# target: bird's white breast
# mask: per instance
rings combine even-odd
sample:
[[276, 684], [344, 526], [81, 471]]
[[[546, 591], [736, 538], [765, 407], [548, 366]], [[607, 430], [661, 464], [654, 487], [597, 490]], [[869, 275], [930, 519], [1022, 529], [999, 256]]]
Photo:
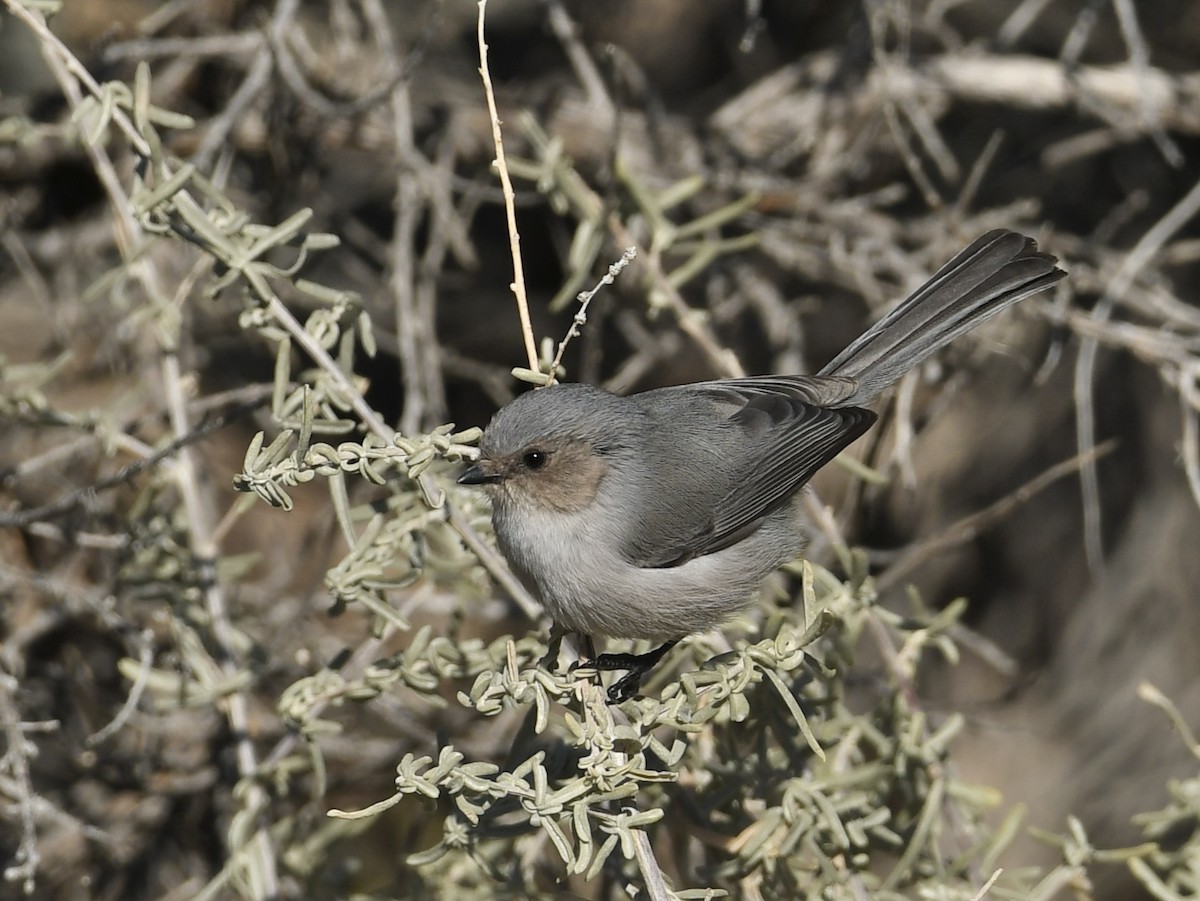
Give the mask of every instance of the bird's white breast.
[[563, 629], [595, 635], [667, 639], [715, 627], [747, 605], [755, 590], [771, 571], [800, 552], [803, 541], [795, 511], [789, 506], [773, 515], [753, 535], [733, 546], [670, 568], [639, 568], [621, 555], [622, 540], [613, 530], [623, 522], [624, 511], [606, 511], [595, 506], [576, 514], [501, 505], [494, 514], [498, 542], [516, 571], [541, 600], [552, 619]]

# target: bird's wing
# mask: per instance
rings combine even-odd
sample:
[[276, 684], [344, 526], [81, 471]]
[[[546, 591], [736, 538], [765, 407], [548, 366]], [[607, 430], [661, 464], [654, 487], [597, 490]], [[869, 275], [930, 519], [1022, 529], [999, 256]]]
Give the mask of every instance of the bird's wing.
[[[663, 455], [679, 461], [671, 481], [679, 487], [674, 496], [660, 501], [661, 492], [645, 492], [644, 504], [656, 503], [665, 509], [647, 510], [626, 540], [626, 556], [637, 565], [650, 568], [674, 566], [727, 547], [752, 534], [768, 515], [788, 501], [815, 473], [875, 422], [875, 414], [862, 408], [826, 406], [854, 393], [853, 380], [813, 377], [787, 376], [726, 380], [667, 388], [634, 396], [652, 416], [666, 410], [665, 420], [677, 426], [682, 421], [697, 424], [684, 441], [665, 433]], [[691, 458], [681, 452], [682, 447], [692, 447]]]

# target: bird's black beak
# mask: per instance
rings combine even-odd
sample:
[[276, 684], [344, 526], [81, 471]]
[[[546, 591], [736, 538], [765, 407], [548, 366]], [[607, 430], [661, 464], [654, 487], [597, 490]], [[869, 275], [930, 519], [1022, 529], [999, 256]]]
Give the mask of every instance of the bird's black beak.
[[469, 467], [457, 480], [458, 484], [465, 485], [481, 485], [494, 483], [500, 480], [500, 475], [485, 472], [478, 463]]

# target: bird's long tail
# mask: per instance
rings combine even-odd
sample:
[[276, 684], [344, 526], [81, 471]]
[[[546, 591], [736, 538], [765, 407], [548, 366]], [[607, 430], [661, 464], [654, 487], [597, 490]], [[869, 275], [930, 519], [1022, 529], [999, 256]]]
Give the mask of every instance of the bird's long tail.
[[859, 385], [848, 402], [853, 405], [866, 403], [916, 365], [959, 336], [1022, 299], [1050, 287], [1067, 273], [1056, 267], [1057, 257], [1038, 251], [1035, 240], [1002, 228], [985, 233], [941, 268], [927, 283], [885, 315], [820, 371], [819, 375], [852, 378]]

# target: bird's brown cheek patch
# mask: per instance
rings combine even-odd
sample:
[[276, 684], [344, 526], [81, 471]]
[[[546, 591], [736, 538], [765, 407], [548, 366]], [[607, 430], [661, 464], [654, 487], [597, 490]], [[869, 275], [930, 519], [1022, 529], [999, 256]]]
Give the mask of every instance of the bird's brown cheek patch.
[[512, 491], [523, 496], [523, 500], [535, 508], [569, 514], [584, 511], [592, 505], [608, 467], [606, 462], [583, 447], [572, 445], [553, 449], [545, 468], [535, 471], [523, 471], [513, 479]]

